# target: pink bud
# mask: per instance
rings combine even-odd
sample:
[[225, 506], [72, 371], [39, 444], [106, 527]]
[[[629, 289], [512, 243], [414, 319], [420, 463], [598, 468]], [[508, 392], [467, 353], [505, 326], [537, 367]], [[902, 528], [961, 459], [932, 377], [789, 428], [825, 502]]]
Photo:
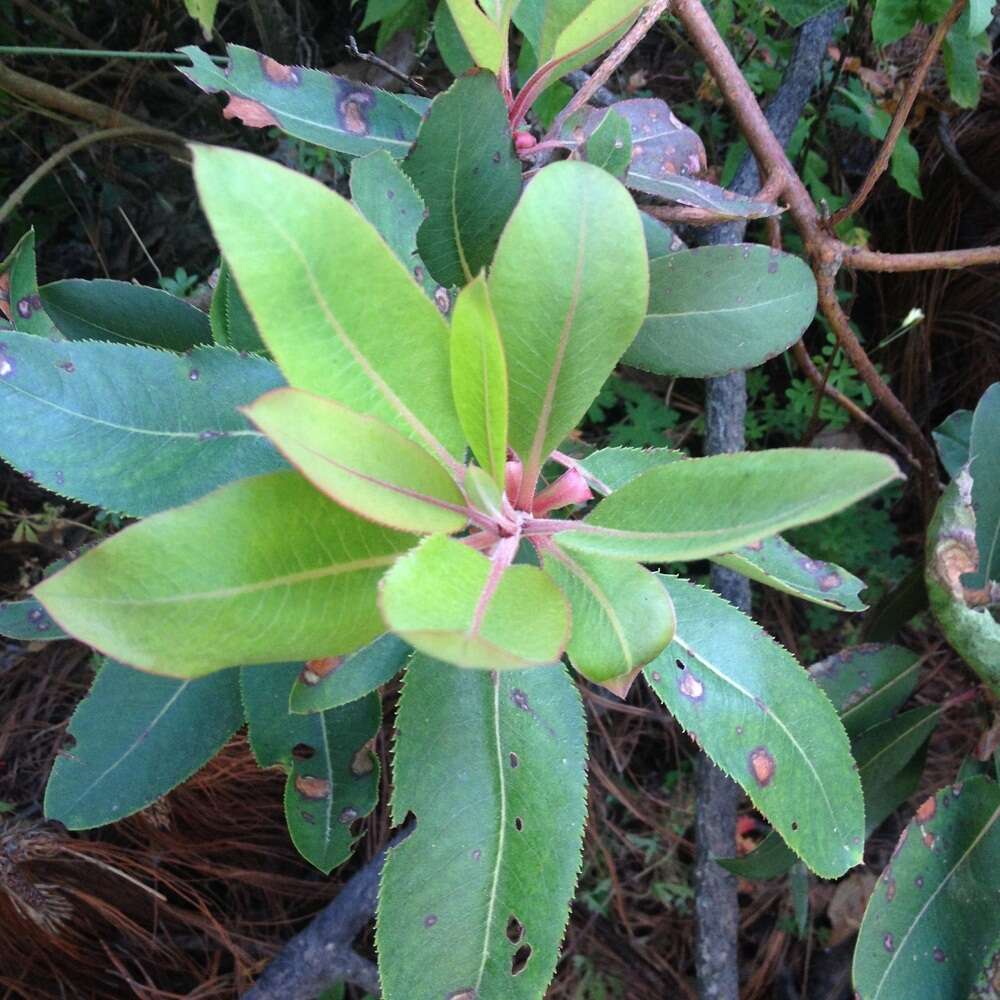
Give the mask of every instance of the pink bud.
[[539, 517], [550, 511], [573, 504], [585, 503], [592, 499], [593, 495], [582, 474], [575, 468], [570, 468], [561, 476], [538, 494], [535, 498], [532, 511], [535, 517]]
[[519, 459], [508, 460], [505, 464], [505, 490], [506, 496], [515, 502], [519, 494], [521, 486], [523, 474], [523, 465]]
[[521, 151], [529, 149], [537, 144], [537, 140], [534, 135], [526, 131], [517, 131], [514, 136], [514, 142], [516, 150]]

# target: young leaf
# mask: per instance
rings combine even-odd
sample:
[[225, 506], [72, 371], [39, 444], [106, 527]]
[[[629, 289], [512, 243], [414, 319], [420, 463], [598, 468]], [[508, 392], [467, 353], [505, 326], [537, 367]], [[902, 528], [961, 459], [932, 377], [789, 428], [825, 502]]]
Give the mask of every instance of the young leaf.
[[977, 777], [943, 789], [923, 803], [904, 832], [868, 904], [855, 949], [853, 971], [854, 985], [862, 1000], [887, 1000], [899, 997], [967, 997], [996, 940], [996, 922], [987, 915], [996, 913], [997, 873], [1000, 869], [1000, 788], [986, 777]]
[[889, 718], [907, 699], [915, 688], [923, 660], [921, 656], [900, 646], [867, 644], [848, 648], [810, 666], [809, 673], [832, 701], [848, 734], [853, 737]]
[[350, 188], [352, 203], [380, 234], [390, 249], [410, 272], [415, 280], [433, 300], [442, 313], [447, 314], [451, 306], [450, 296], [445, 288], [433, 280], [417, 251], [417, 234], [424, 218], [425, 205], [409, 178], [394, 159], [383, 149], [355, 160], [351, 167]]
[[206, 40], [211, 40], [218, 0], [184, 0], [185, 6], [190, 16], [199, 22]]
[[61, 626], [84, 642], [137, 667], [170, 676], [193, 678], [230, 665], [318, 658], [353, 651], [383, 631], [374, 599], [377, 581], [398, 555], [413, 545], [416, 538], [373, 525], [333, 503], [290, 470], [233, 483], [185, 507], [155, 515], [116, 534], [37, 586], [34, 593]]
[[456, 411], [474, 456], [484, 469], [502, 486], [507, 453], [508, 393], [507, 369], [501, 337], [485, 280], [479, 275], [460, 292], [455, 304], [451, 328], [451, 379]]
[[975, 512], [976, 528], [976, 545], [979, 555], [979, 568], [965, 577], [964, 582], [970, 587], [984, 587], [988, 581], [1000, 581], [1000, 382], [990, 385], [979, 401], [974, 412], [970, 440], [970, 458], [969, 473], [972, 477], [972, 506]]
[[284, 460], [265, 438], [251, 428], [236, 408], [283, 383], [279, 372], [271, 362], [215, 347], [200, 347], [183, 356], [147, 348], [108, 343], [58, 341], [14, 332], [0, 334], [0, 455], [49, 490], [107, 509], [142, 516], [190, 501], [229, 481], [285, 467]]
[[863, 611], [866, 607], [858, 595], [866, 586], [864, 582], [837, 565], [814, 559], [800, 552], [778, 535], [747, 544], [732, 552], [712, 557], [714, 561], [763, 584], [812, 602], [841, 611]]
[[[0, 262], [0, 314], [8, 317], [16, 331], [59, 340], [60, 334], [45, 310], [40, 294], [36, 274], [35, 241], [34, 229], [24, 234], [4, 261]], [[4, 372], [0, 361], [0, 375]]]
[[[349, 203], [310, 178], [248, 153], [199, 146], [195, 151], [195, 177], [205, 211], [264, 340], [291, 385], [328, 397], [353, 409], [376, 416], [431, 448], [461, 455], [465, 445], [452, 402], [449, 384], [448, 330], [445, 321], [376, 232]], [[405, 349], [396, 341], [397, 331], [405, 331]]]
[[315, 715], [299, 715], [289, 712], [289, 691], [300, 671], [300, 664], [270, 664], [240, 668], [240, 687], [247, 718], [248, 736], [255, 758], [261, 767], [279, 766], [288, 774], [284, 796], [286, 819], [293, 843], [303, 856], [326, 875], [349, 857], [356, 838], [351, 832], [354, 821], [369, 814], [377, 802], [380, 767], [377, 759], [365, 746], [377, 733], [382, 720], [379, 698], [372, 694], [356, 702]]
[[801, 336], [815, 315], [817, 296], [815, 280], [809, 267], [799, 257], [778, 253], [763, 245], [744, 245], [703, 247], [671, 254], [650, 266], [651, 291], [647, 318], [623, 360], [630, 365], [653, 372], [699, 378], [719, 375], [731, 370], [751, 368], [785, 350]]
[[669, 710], [722, 770], [738, 781], [794, 852], [821, 877], [837, 877], [861, 861], [864, 821], [861, 789], [845, 734], [828, 699], [788, 653], [752, 621], [715, 594], [675, 577], [660, 577], [674, 603], [679, 627], [672, 642], [644, 671], [648, 681]]
[[627, 674], [655, 658], [671, 639], [674, 631], [674, 611], [668, 594], [655, 575], [636, 563], [565, 553], [553, 545], [543, 550], [543, 569], [553, 578], [569, 601], [572, 617], [572, 632], [566, 651], [574, 668], [592, 680], [602, 682]]
[[267, 393], [242, 411], [269, 437], [288, 460], [317, 488], [358, 515], [393, 528], [417, 533], [456, 532], [467, 524], [465, 499], [449, 473], [434, 457], [421, 447], [378, 419], [356, 413], [338, 403], [303, 391], [285, 388]]
[[398, 674], [412, 653], [412, 649], [395, 636], [386, 633], [347, 657], [308, 662], [292, 686], [288, 701], [289, 711], [305, 714], [324, 711], [356, 700], [386, 684]]
[[76, 740], [71, 753], [57, 756], [46, 788], [45, 815], [71, 829], [87, 829], [110, 823], [138, 812], [182, 782], [213, 757], [244, 721], [236, 671], [227, 671], [206, 679], [183, 681], [146, 675], [108, 659], [100, 668], [89, 693], [78, 706], [70, 722], [68, 732]]
[[579, 695], [562, 667], [510, 672], [461, 671], [418, 655], [409, 667], [399, 709], [394, 760], [392, 816], [400, 824], [410, 811], [417, 816], [416, 832], [390, 852], [382, 875], [376, 937], [384, 994], [387, 1000], [448, 996], [537, 1000], [545, 991], [554, 971], [578, 871], [586, 803], [586, 733]]
[[230, 98], [223, 114], [228, 118], [240, 118], [249, 128], [277, 127], [288, 134], [323, 147], [358, 157], [381, 148], [398, 158], [405, 156], [417, 133], [422, 113], [407, 100], [357, 82], [309, 68], [285, 66], [265, 55], [238, 45], [227, 45], [228, 67], [217, 66], [198, 46], [187, 46], [179, 49], [194, 65], [177, 69], [206, 93], [224, 93]]
[[510, 383], [509, 442], [525, 462], [524, 490], [532, 491], [543, 460], [577, 424], [640, 325], [646, 309], [648, 278], [644, 239], [638, 211], [625, 189], [605, 172], [589, 164], [564, 162], [545, 167], [529, 185], [504, 231], [489, 277], [489, 291], [505, 347]]
[[420, 129], [418, 140], [402, 165], [426, 205], [428, 215], [418, 232], [417, 245], [422, 258], [434, 278], [444, 286], [463, 286], [491, 261], [500, 234], [521, 192], [521, 165], [514, 152], [506, 106], [493, 75], [482, 71], [461, 78], [435, 99]]
[[482, 8], [473, 0], [447, 0], [447, 6], [460, 36], [466, 48], [478, 66], [496, 74], [499, 70], [506, 53], [507, 27], [506, 23], [496, 23], [484, 12], [487, 5]]
[[221, 260], [218, 272], [217, 283], [212, 299], [209, 315], [213, 340], [218, 344], [232, 348], [238, 351], [266, 355], [267, 351], [250, 313], [225, 260]]
[[44, 308], [63, 336], [70, 340], [95, 340], [161, 348], [181, 352], [212, 342], [211, 327], [205, 314], [188, 303], [163, 290], [121, 281], [69, 279], [48, 284], [39, 290]]
[[646, 472], [603, 500], [579, 526], [555, 536], [558, 543], [572, 550], [652, 562], [678, 561], [717, 555], [796, 525], [821, 520], [900, 477], [897, 467], [888, 457], [874, 452], [800, 449], [776, 449], [764, 452], [716, 456], [672, 463]]
[[552, 664], [564, 651], [569, 631], [569, 612], [565, 598], [552, 580], [536, 566], [516, 565], [504, 568], [460, 542], [437, 534], [427, 539], [393, 566], [381, 581], [380, 606], [388, 627], [422, 652], [460, 666], [498, 670]]
[[945, 419], [932, 433], [942, 465], [952, 479], [957, 477], [962, 467], [968, 462], [973, 418], [973, 412], [969, 410], [958, 410]]
[[25, 600], [9, 602], [0, 602], [0, 636], [17, 640], [34, 642], [58, 640], [68, 638], [67, 634], [57, 626], [45, 609], [37, 600], [29, 598]]

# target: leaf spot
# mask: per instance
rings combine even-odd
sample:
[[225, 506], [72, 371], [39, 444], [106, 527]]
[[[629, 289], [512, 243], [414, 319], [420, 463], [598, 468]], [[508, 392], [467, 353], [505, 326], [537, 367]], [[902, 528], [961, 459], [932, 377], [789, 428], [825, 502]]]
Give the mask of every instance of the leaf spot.
[[914, 880], [915, 886], [918, 888], [923, 888], [924, 884], [924, 877], [921, 875], [917, 875]]
[[340, 666], [344, 662], [345, 656], [335, 656], [307, 661], [299, 679], [302, 683], [308, 686], [314, 686]]
[[331, 789], [329, 781], [318, 777], [303, 775], [298, 775], [295, 780], [295, 786], [297, 791], [306, 798], [311, 799], [323, 799], [328, 797]]
[[518, 756], [515, 752], [511, 751], [509, 755], [510, 767], [513, 769], [519, 767], [519, 760]]
[[7, 345], [0, 342], [0, 377], [6, 377], [14, 373], [15, 369], [13, 358], [6, 353]]
[[57, 364], [58, 368], [70, 374], [75, 372], [75, 364], [71, 361], [65, 361]]
[[678, 689], [682, 695], [692, 701], [700, 701], [704, 695], [704, 684], [689, 670], [685, 668], [678, 681]]
[[524, 828], [524, 823], [522, 817], [519, 816], [515, 818], [514, 824], [515, 828], [518, 832], [522, 832]]
[[515, 688], [511, 692], [510, 696], [513, 703], [517, 708], [527, 712], [531, 711], [530, 705], [527, 696], [523, 690]]
[[307, 760], [313, 757], [315, 753], [315, 749], [306, 743], [300, 742], [293, 747], [291, 753], [294, 758], [300, 760]]
[[511, 943], [516, 944], [523, 938], [524, 928], [516, 916], [512, 914], [509, 919], [506, 930], [506, 936]]
[[935, 961], [940, 963], [946, 961], [946, 955], [944, 951], [939, 947], [935, 947], [932, 954]]
[[482, 853], [481, 849], [476, 848], [471, 853], [471, 857], [473, 861], [478, 861], [482, 858]]
[[437, 924], [439, 918], [434, 914], [429, 914], [423, 919], [423, 924], [425, 928], [430, 928]]
[[342, 114], [344, 126], [347, 131], [356, 135], [367, 135], [369, 130], [365, 114], [366, 106], [372, 103], [372, 95], [361, 91], [349, 93], [340, 103], [340, 110]]
[[526, 966], [532, 954], [532, 948], [528, 945], [522, 945], [515, 953], [512, 959], [511, 968], [511, 975], [516, 976], [520, 974]]
[[228, 120], [238, 118], [246, 126], [252, 128], [260, 128], [275, 127], [279, 125], [278, 121], [268, 108], [258, 101], [237, 96], [230, 95], [229, 100], [223, 111], [223, 117]]
[[306, 823], [313, 824], [315, 823], [315, 816], [311, 812], [305, 811], [301, 811], [300, 814], [301, 817]]
[[198, 381], [200, 378], [200, 372], [196, 369], [191, 369], [188, 374], [188, 379], [191, 381]]
[[893, 935], [890, 933], [885, 933], [883, 940], [883, 945], [885, 950], [891, 953], [894, 949], [895, 944]]
[[760, 551], [764, 545], [763, 540], [760, 540], [749, 543], [744, 547], [752, 551]]
[[447, 315], [451, 307], [451, 300], [447, 289], [442, 286], [438, 286], [435, 290], [434, 295], [434, 301], [439, 310], [443, 315]]
[[819, 585], [822, 592], [827, 592], [840, 586], [842, 583], [841, 577], [835, 573], [830, 573], [822, 578]]
[[916, 809], [915, 817], [918, 823], [924, 824], [930, 821], [934, 816], [936, 812], [936, 800], [934, 796], [930, 796]]
[[349, 825], [360, 816], [358, 810], [350, 806], [348, 806], [340, 813], [338, 818], [339, 822], [345, 825]]
[[662, 675], [656, 671], [651, 672], [651, 677], [654, 682], [658, 683], [662, 681]]
[[751, 751], [748, 758], [749, 770], [760, 787], [766, 787], [772, 781], [776, 768], [776, 764], [772, 754], [768, 751], [766, 747], [760, 746]]
[[265, 76], [271, 83], [286, 86], [298, 86], [301, 81], [301, 72], [298, 67], [293, 67], [283, 64], [268, 56], [261, 54], [260, 59], [262, 71]]
[[443, 1000], [478, 1000], [478, 995], [476, 990], [471, 988], [465, 988], [448, 993]]

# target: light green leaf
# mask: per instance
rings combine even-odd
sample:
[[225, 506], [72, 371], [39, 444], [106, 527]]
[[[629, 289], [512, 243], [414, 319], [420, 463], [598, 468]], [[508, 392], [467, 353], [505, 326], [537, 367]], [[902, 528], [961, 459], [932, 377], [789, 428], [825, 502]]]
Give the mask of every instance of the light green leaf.
[[138, 812], [191, 776], [217, 752], [244, 721], [236, 671], [228, 671], [194, 682], [146, 675], [108, 659], [101, 665], [90, 691], [74, 712], [67, 731], [76, 740], [71, 753], [57, 756], [45, 792], [45, 815], [71, 829], [87, 829], [110, 823]]
[[[635, 19], [644, 4], [635, 0], [589, 0], [558, 35], [551, 56], [552, 60], [561, 60], [578, 53], [604, 40], [610, 45], [614, 37], [625, 30]], [[549, 58], [543, 53], [539, 53], [542, 59]]]
[[505, 229], [489, 277], [490, 294], [506, 351], [510, 389], [509, 442], [525, 463], [524, 490], [533, 490], [542, 461], [578, 423], [627, 345], [632, 341], [646, 311], [648, 273], [641, 221], [632, 199], [621, 185], [599, 168], [584, 163], [562, 162], [545, 167], [529, 185]]
[[714, 561], [766, 585], [809, 601], [841, 611], [862, 611], [867, 607], [858, 596], [866, 584], [838, 565], [814, 559], [800, 552], [778, 535], [747, 544], [734, 552], [712, 557]]
[[30, 598], [25, 600], [8, 602], [0, 602], [0, 636], [22, 641], [36, 642], [58, 640], [68, 638], [67, 634], [56, 625], [44, 608], [37, 600]]
[[623, 361], [647, 371], [700, 378], [719, 375], [731, 370], [751, 368], [785, 350], [801, 337], [815, 315], [817, 296], [815, 280], [809, 267], [799, 257], [775, 252], [765, 246], [746, 244], [729, 246], [711, 246], [676, 252], [653, 263], [650, 268], [651, 287], [648, 316]]
[[618, 489], [650, 469], [685, 459], [685, 453], [668, 448], [646, 449], [623, 447], [613, 447], [595, 451], [580, 462], [580, 467], [588, 477], [593, 477], [593, 482], [601, 493], [606, 494]]
[[395, 95], [352, 80], [300, 66], [286, 66], [259, 52], [237, 45], [227, 45], [228, 66], [219, 66], [197, 46], [182, 47], [179, 51], [191, 60], [192, 66], [177, 69], [208, 94], [222, 92], [230, 98], [223, 115], [240, 119], [250, 128], [276, 127], [299, 139], [357, 157], [383, 148], [396, 158], [404, 156], [412, 144], [421, 120], [420, 100]]
[[280, 766], [287, 774], [284, 796], [287, 823], [293, 843], [303, 856], [326, 875], [350, 856], [356, 836], [351, 833], [356, 820], [369, 814], [377, 802], [380, 769], [377, 758], [365, 745], [376, 736], [381, 723], [381, 711], [378, 697], [372, 694], [350, 704], [314, 715], [291, 714], [288, 707], [290, 689], [300, 670], [300, 665], [292, 663], [240, 668], [240, 686], [248, 724], [248, 739], [260, 767]]
[[[48, 315], [41, 298], [37, 281], [34, 230], [32, 229], [22, 236], [5, 260], [0, 263], [0, 300], [8, 305], [11, 323], [14, 329], [26, 333], [58, 340], [61, 335]], [[0, 361], [0, 373], [4, 369]]]
[[439, 53], [448, 69], [454, 77], [459, 77], [475, 66], [475, 61], [464, 42], [447, 3], [440, 3], [437, 7], [434, 23], [434, 38]]
[[448, 471], [426, 450], [376, 418], [360, 415], [333, 401], [296, 389], [277, 389], [263, 396], [242, 411], [268, 436], [291, 463], [317, 488], [361, 517], [398, 529], [417, 533], [456, 532], [467, 524], [465, 499]]
[[812, 665], [809, 669], [811, 676], [832, 701], [848, 734], [853, 737], [884, 721], [903, 704], [915, 689], [923, 659], [920, 655], [902, 647], [891, 645], [867, 644], [847, 648]]
[[551, 664], [564, 651], [569, 631], [569, 611], [565, 598], [550, 577], [534, 566], [516, 565], [500, 570], [483, 555], [458, 541], [438, 534], [427, 539], [393, 566], [381, 583], [380, 606], [389, 627], [418, 650], [460, 666], [496, 670]]
[[970, 37], [986, 32], [992, 20], [994, 4], [993, 0], [969, 0], [968, 9], [968, 22], [966, 26], [967, 32]]
[[451, 378], [456, 411], [475, 458], [498, 484], [503, 484], [507, 451], [508, 395], [507, 370], [503, 346], [485, 280], [480, 275], [461, 291], [455, 304], [451, 328]]
[[567, 648], [569, 659], [574, 668], [592, 680], [602, 682], [627, 674], [649, 662], [660, 653], [673, 636], [675, 622], [673, 607], [665, 590], [653, 573], [638, 564], [564, 552], [553, 545], [543, 550], [543, 568], [555, 581], [569, 602], [572, 616], [572, 631]]
[[956, 478], [963, 466], [968, 462], [973, 415], [972, 411], [963, 409], [954, 412], [939, 425], [932, 433], [942, 465], [952, 479]]
[[241, 357], [226, 348], [200, 347], [182, 356], [154, 349], [109, 343], [58, 341], [15, 332], [0, 334], [0, 455], [49, 490], [110, 510], [142, 516], [190, 501], [229, 481], [285, 467], [285, 462], [265, 438], [252, 429], [236, 408], [283, 383], [276, 366], [261, 358]]
[[[425, 445], [460, 456], [465, 446], [450, 395], [447, 327], [438, 309], [425, 296], [373, 228], [348, 202], [308, 177], [249, 154], [217, 148], [195, 148], [195, 176], [204, 209], [263, 339], [291, 385], [328, 397], [362, 413], [379, 417]], [[397, 337], [405, 330], [405, 348]]]
[[674, 577], [659, 577], [674, 602], [678, 628], [672, 643], [645, 670], [646, 678], [665, 705], [719, 767], [738, 782], [794, 852], [822, 877], [836, 877], [861, 861], [864, 823], [861, 789], [844, 731], [831, 704], [791, 655], [755, 623], [714, 593]]
[[377, 581], [399, 554], [414, 544], [416, 538], [373, 525], [334, 504], [292, 471], [235, 482], [185, 507], [155, 515], [115, 535], [36, 587], [34, 593], [60, 625], [82, 641], [137, 667], [170, 676], [193, 678], [230, 665], [310, 659], [354, 651], [383, 631], [374, 599]]
[[[383, 634], [321, 675], [314, 671], [315, 662], [309, 662], [292, 687], [288, 702], [290, 711], [297, 713], [320, 712], [352, 702], [388, 683], [400, 671], [412, 652], [409, 646], [392, 634]], [[330, 661], [318, 661], [328, 667]]]
[[467, 467], [463, 488], [470, 505], [477, 510], [485, 514], [492, 519], [498, 519], [504, 517], [504, 499], [501, 487], [495, 479], [482, 469], [475, 465], [471, 465]]
[[477, 65], [495, 74], [498, 73], [506, 50], [507, 34], [506, 23], [494, 23], [485, 11], [490, 5], [483, 5], [482, 9], [474, 0], [447, 0], [447, 5], [462, 41]]
[[70, 340], [97, 340], [161, 348], [181, 352], [212, 342], [211, 328], [205, 314], [190, 304], [163, 290], [120, 281], [68, 279], [42, 286], [40, 293], [44, 308], [63, 336]]
[[213, 295], [209, 314], [212, 336], [216, 343], [243, 352], [255, 353], [265, 355], [267, 351], [248, 309], [226, 262], [222, 260], [219, 267], [216, 287]]
[[991, 385], [985, 392], [976, 406], [972, 423], [969, 454], [970, 458], [969, 473], [972, 477], [972, 505], [975, 512], [976, 528], [976, 545], [979, 555], [979, 568], [964, 579], [968, 586], [983, 587], [990, 580], [1000, 582], [1000, 382]]
[[[484, 1000], [535, 1000], [543, 995], [554, 971], [578, 871], [586, 804], [586, 730], [579, 696], [562, 667], [499, 673], [461, 671], [418, 655], [408, 669], [398, 717], [394, 760], [392, 816], [400, 824], [410, 811], [418, 818], [415, 832], [389, 854], [382, 876], [376, 937], [385, 1000], [415, 1000], [419, 997], [478, 997]], [[522, 971], [512, 976], [514, 957], [531, 949]]]
[[418, 140], [402, 165], [427, 207], [427, 216], [418, 232], [417, 245], [422, 258], [433, 277], [444, 286], [463, 286], [491, 262], [498, 239], [521, 193], [521, 164], [515, 154], [505, 104], [494, 76], [480, 72], [461, 78], [435, 99], [420, 129]]
[[185, 6], [190, 16], [197, 20], [203, 31], [206, 40], [211, 40], [218, 0], [184, 0]]
[[652, 562], [687, 560], [720, 554], [791, 527], [824, 518], [901, 477], [896, 465], [885, 456], [874, 452], [801, 449], [776, 449], [771, 451], [717, 456], [672, 463], [646, 472], [601, 502], [579, 526], [555, 536], [558, 543], [572, 550]]
[[377, 230], [391, 250], [412, 275], [414, 279], [434, 301], [440, 311], [446, 315], [451, 305], [448, 291], [433, 280], [417, 251], [417, 234], [424, 217], [425, 205], [412, 182], [388, 152], [380, 150], [355, 160], [351, 165], [350, 186], [352, 203]]
[[907, 826], [868, 904], [855, 949], [853, 970], [854, 986], [862, 1000], [893, 1000], [900, 997], [967, 997], [996, 940], [996, 920], [986, 918], [996, 913], [997, 875], [1000, 870], [1000, 788], [986, 777], [977, 777], [942, 789], [919, 808], [913, 821]]

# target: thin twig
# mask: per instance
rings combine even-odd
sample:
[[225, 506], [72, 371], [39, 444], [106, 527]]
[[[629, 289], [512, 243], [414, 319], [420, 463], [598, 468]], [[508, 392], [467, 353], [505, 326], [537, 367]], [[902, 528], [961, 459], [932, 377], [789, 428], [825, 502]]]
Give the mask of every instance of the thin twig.
[[360, 60], [375, 66], [382, 70], [412, 89], [422, 96], [430, 96], [429, 90], [412, 77], [406, 74], [387, 61], [373, 53], [360, 51], [354, 35], [349, 35], [347, 47], [352, 54]]
[[941, 113], [939, 117], [937, 133], [943, 150], [949, 160], [958, 172], [976, 191], [987, 202], [996, 210], [1000, 212], [1000, 191], [995, 190], [985, 183], [968, 165], [958, 149], [955, 139], [950, 130], [950, 121], [948, 115]]
[[854, 214], [862, 207], [877, 182], [888, 166], [895, 146], [929, 71], [948, 32], [962, 12], [967, 0], [956, 0], [937, 26], [914, 71], [908, 82], [878, 154], [862, 183], [848, 204], [835, 212], [829, 221], [830, 228]]
[[1000, 246], [985, 247], [916, 253], [882, 253], [858, 247], [844, 247], [841, 265], [855, 270], [889, 272], [907, 272], [931, 270], [950, 270], [1000, 264]]
[[[697, 227], [713, 225], [741, 220], [746, 221], [744, 217], [695, 207], [674, 204], [665, 206], [644, 206], [642, 210], [666, 223], [673, 224], [684, 224]], [[770, 216], [769, 220], [776, 220], [778, 216]]]

